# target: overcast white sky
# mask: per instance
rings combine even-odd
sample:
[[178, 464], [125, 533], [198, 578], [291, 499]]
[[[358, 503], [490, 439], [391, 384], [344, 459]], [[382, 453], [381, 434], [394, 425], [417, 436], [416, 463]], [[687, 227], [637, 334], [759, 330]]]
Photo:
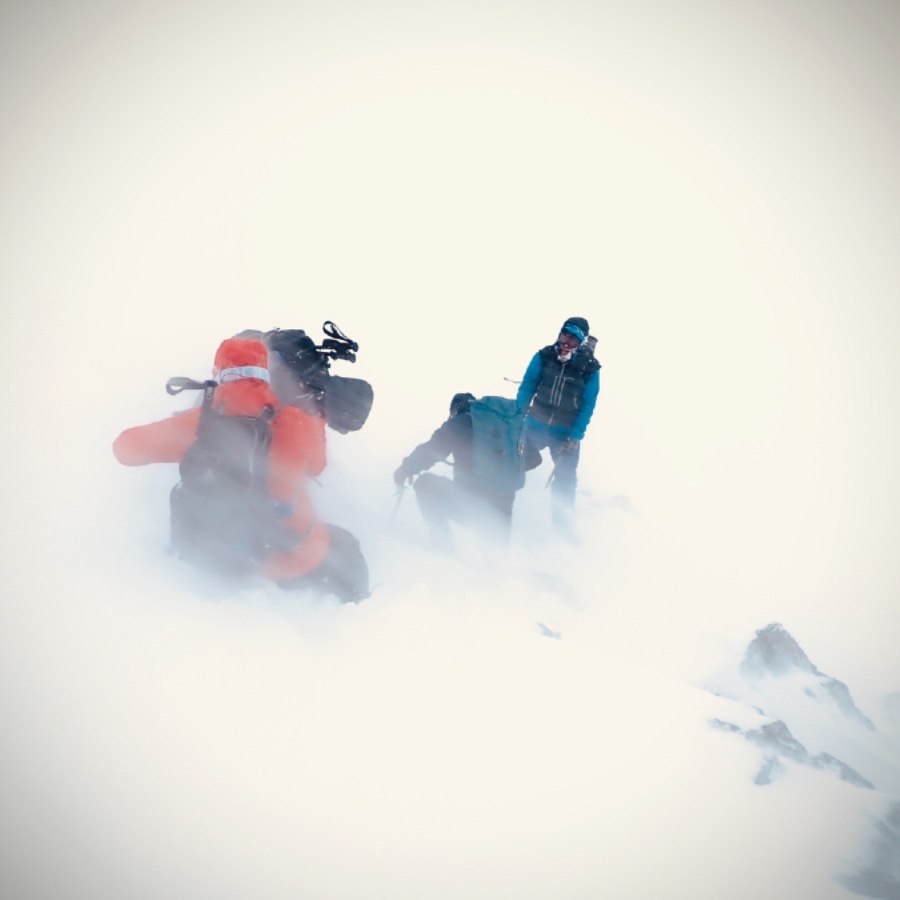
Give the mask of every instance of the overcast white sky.
[[[287, 701], [269, 682], [337, 679], [329, 702], [358, 716], [374, 693], [360, 699], [346, 668], [379, 690], [405, 692], [412, 667], [444, 703], [415, 705], [425, 715], [424, 755], [447, 761], [440, 735], [470, 733], [511, 696], [496, 666], [525, 680], [541, 709], [576, 744], [582, 727], [566, 716], [594, 700], [577, 677], [593, 670], [596, 655], [628, 647], [631, 662], [665, 672], [660, 684], [639, 670], [636, 698], [679, 690], [769, 620], [784, 620], [823, 669], [847, 681], [860, 699], [899, 690], [900, 8], [891, 3], [0, 3], [0, 344], [8, 398], [2, 479], [7, 507], [3, 546], [5, 721], [18, 725], [14, 763], [27, 758], [36, 783], [67, 785], [65, 767], [91, 798], [67, 795], [73, 810], [94, 803], [97, 778], [126, 750], [152, 745], [158, 731], [128, 703], [135, 692], [174, 730], [172, 783], [202, 806], [182, 749], [236, 732], [278, 732]], [[109, 447], [123, 427], [170, 413], [163, 388], [170, 374], [205, 375], [218, 341], [243, 327], [303, 327], [317, 334], [331, 318], [362, 344], [357, 366], [342, 372], [370, 379], [377, 402], [359, 435], [331, 438], [332, 463], [321, 487], [322, 512], [355, 528], [367, 546], [380, 593], [365, 610], [276, 610], [269, 599], [233, 598], [220, 610], [163, 558], [166, 494], [173, 473], [115, 466]], [[496, 582], [447, 570], [390, 539], [391, 471], [441, 421], [454, 391], [510, 393], [533, 353], [571, 314], [589, 318], [604, 368], [598, 409], [581, 456], [584, 545], [579, 555], [541, 542], [547, 495], [540, 469], [520, 499], [518, 560], [555, 577], [568, 588], [533, 592], [518, 574]], [[329, 737], [303, 764], [324, 762], [332, 786], [361, 762], [374, 740], [382, 785], [409, 787], [382, 732], [410, 737], [404, 704], [377, 706], [385, 720], [356, 728], [343, 758], [339, 713], [321, 704], [310, 711]], [[97, 846], [114, 837], [117, 789], [142, 809], [159, 799], [160, 777], [140, 777], [159, 757], [142, 750], [96, 811]], [[510, 623], [550, 616], [573, 658], [550, 671], [529, 635], [505, 641]], [[494, 819], [491, 838], [443, 838], [471, 862], [487, 846], [514, 869], [528, 853]], [[539, 762], [560, 766], [557, 747], [527, 755], [499, 794], [510, 803]], [[272, 750], [261, 737], [221, 760], [223, 784]], [[399, 859], [415, 804], [395, 806], [381, 851]], [[533, 738], [532, 710], [518, 706], [497, 752], [519, 748], [515, 736]], [[402, 540], [416, 541], [418, 521], [410, 498], [396, 514]], [[359, 815], [361, 837], [391, 798], [370, 796]], [[571, 843], [558, 850], [590, 883], [592, 867]], [[202, 885], [222, 844], [208, 837], [209, 862], [184, 873]], [[472, 676], [458, 685], [438, 674], [469, 657]], [[468, 800], [485, 793], [484, 769], [456, 790]], [[35, 847], [45, 820], [23, 786], [20, 806], [33, 809]], [[423, 792], [447, 773], [424, 768], [412, 780]], [[56, 756], [70, 723], [74, 750], [64, 767]], [[257, 812], [261, 822], [279, 795], [274, 778]], [[92, 708], [105, 753], [91, 758]], [[520, 869], [542, 891], [548, 869]], [[292, 870], [279, 848], [274, 884]], [[231, 697], [210, 720], [210, 696]], [[402, 661], [386, 669], [377, 647]], [[423, 835], [419, 851], [441, 855]]]

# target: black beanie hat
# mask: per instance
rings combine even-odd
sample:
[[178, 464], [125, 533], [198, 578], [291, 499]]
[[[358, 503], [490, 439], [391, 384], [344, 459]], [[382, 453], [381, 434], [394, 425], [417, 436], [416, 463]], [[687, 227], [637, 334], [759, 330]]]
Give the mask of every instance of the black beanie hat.
[[580, 317], [569, 317], [563, 324], [560, 331], [566, 331], [575, 335], [579, 340], [583, 341], [588, 337], [590, 329], [588, 321], [584, 318]]
[[476, 399], [472, 393], [457, 393], [452, 398], [450, 406], [450, 414], [455, 415], [465, 410], [471, 402]]

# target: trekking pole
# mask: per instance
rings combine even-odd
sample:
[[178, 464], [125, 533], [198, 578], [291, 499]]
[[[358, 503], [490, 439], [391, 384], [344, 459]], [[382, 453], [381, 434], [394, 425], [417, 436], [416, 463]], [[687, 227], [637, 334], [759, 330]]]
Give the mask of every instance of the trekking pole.
[[[562, 449], [560, 450], [558, 458], [554, 463], [554, 466], [546, 483], [545, 487], [549, 487], [557, 474], [557, 469], [560, 461], [559, 457], [569, 452], [564, 444]], [[570, 444], [572, 442], [566, 442], [566, 444]]]

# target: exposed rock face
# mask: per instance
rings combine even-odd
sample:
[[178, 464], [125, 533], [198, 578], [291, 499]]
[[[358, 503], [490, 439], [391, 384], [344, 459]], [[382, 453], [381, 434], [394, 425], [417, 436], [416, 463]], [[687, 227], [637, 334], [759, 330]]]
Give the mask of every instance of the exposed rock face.
[[865, 864], [852, 874], [841, 876], [838, 880], [849, 889], [860, 896], [882, 900], [900, 900], [900, 802], [893, 804], [884, 818], [875, 824], [875, 833], [869, 858]]
[[875, 791], [866, 807], [872, 809], [884, 804], [872, 819], [872, 836], [852, 869], [847, 869], [836, 879], [855, 895], [882, 900], [900, 900], [900, 806], [896, 791], [898, 783], [896, 731], [891, 730], [900, 722], [900, 692], [884, 697], [881, 722], [885, 732], [877, 732], [872, 721], [858, 709], [846, 684], [821, 672], [782, 625], [774, 622], [757, 631], [739, 663], [726, 666], [707, 687], [715, 694], [734, 702], [729, 711], [709, 720], [712, 727], [738, 736], [760, 749], [761, 757], [753, 782], [764, 786], [781, 777], [790, 777], [791, 769], [799, 765], [827, 772], [858, 788]]
[[[826, 750], [823, 742], [834, 741], [842, 748], [841, 757], [852, 747], [856, 762], [872, 762], [872, 754], [859, 752], [863, 735], [876, 731], [872, 721], [858, 709], [845, 683], [820, 672], [790, 633], [780, 623], [770, 623], [756, 633], [721, 693], [746, 704], [762, 718], [762, 724], [744, 721], [742, 725], [716, 718], [710, 722], [716, 728], [738, 734], [762, 749], [764, 755], [754, 781], [761, 785], [769, 784], [793, 763], [831, 772], [844, 781], [862, 788], [872, 789], [877, 786], [853, 766]], [[814, 751], [808, 749], [810, 743], [819, 744]], [[848, 723], [842, 729], [841, 721]]]
[[768, 674], [777, 676], [782, 675], [793, 669], [814, 673], [818, 672], [803, 650], [791, 635], [778, 623], [772, 623], [757, 631], [746, 651], [741, 666], [742, 673], [747, 677], [758, 677]]
[[833, 771], [844, 781], [863, 788], [873, 789], [874, 785], [848, 765], [828, 753], [810, 754], [806, 748], [797, 740], [783, 721], [776, 720], [763, 724], [760, 728], [744, 729], [735, 724], [719, 719], [713, 719], [710, 724], [722, 730], [740, 734], [749, 741], [761, 747], [766, 753], [761, 767], [754, 779], [754, 783], [762, 785], [769, 784], [775, 776], [784, 770], [780, 758], [785, 758], [814, 768]]
[[794, 671], [811, 675], [824, 695], [828, 698], [847, 716], [870, 730], [875, 730], [874, 723], [857, 708], [846, 684], [821, 672], [810, 660], [794, 638], [778, 623], [772, 623], [757, 632], [755, 637], [748, 647], [740, 667], [741, 674], [752, 682], [766, 676], [782, 676]]

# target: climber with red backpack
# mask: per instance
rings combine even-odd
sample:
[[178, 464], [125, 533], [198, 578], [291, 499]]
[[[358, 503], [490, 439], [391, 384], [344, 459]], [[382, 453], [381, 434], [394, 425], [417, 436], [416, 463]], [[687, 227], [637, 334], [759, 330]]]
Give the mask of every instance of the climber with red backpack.
[[180, 480], [171, 492], [170, 505], [172, 548], [184, 560], [222, 576], [260, 575], [286, 587], [311, 587], [337, 595], [341, 601], [357, 601], [369, 595], [367, 567], [356, 539], [348, 531], [320, 522], [307, 491], [307, 482], [325, 468], [325, 418], [279, 401], [270, 385], [269, 352], [264, 342], [253, 338], [231, 338], [223, 341], [216, 352], [212, 379], [200, 383], [188, 378], [171, 378], [166, 389], [173, 395], [188, 389], [202, 391], [202, 403], [158, 421], [124, 430], [114, 442], [113, 452], [120, 463], [131, 466], [165, 462], [179, 464]]

